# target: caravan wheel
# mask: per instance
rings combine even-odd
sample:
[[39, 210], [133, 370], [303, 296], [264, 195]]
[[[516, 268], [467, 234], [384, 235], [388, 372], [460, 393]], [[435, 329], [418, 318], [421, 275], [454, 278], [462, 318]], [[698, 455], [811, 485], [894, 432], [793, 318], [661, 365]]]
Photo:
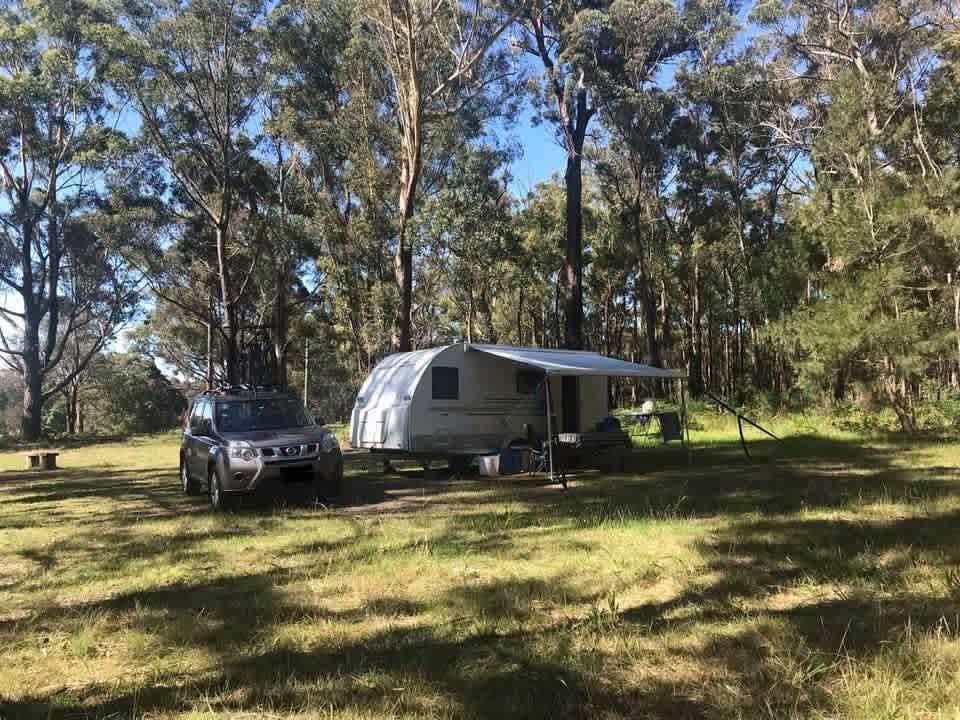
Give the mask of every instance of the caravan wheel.
[[448, 458], [448, 466], [451, 473], [459, 475], [465, 474], [469, 469], [473, 461], [473, 457], [468, 455], [453, 455]]

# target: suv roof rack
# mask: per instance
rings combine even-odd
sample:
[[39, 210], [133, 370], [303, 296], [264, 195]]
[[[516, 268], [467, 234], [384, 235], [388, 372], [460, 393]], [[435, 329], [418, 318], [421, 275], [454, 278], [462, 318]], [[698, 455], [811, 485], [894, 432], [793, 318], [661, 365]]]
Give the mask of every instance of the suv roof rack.
[[279, 385], [274, 384], [270, 385], [259, 385], [239, 384], [237, 385], [226, 385], [215, 388], [203, 390], [200, 394], [205, 396], [220, 395], [237, 395], [265, 393], [286, 393], [287, 389]]

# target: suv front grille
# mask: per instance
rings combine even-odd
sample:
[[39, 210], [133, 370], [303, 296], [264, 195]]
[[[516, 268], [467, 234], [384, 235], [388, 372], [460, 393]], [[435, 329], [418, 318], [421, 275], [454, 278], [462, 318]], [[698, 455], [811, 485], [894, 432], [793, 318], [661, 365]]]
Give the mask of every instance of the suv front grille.
[[290, 445], [260, 448], [261, 455], [265, 458], [275, 458], [275, 462], [286, 461], [296, 461], [316, 455], [319, 449], [319, 445], [316, 442], [303, 445]]

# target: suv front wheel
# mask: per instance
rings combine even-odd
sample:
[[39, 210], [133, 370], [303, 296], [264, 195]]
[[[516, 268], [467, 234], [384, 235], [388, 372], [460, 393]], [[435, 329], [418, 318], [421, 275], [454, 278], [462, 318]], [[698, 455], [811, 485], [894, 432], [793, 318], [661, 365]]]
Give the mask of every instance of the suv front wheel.
[[325, 476], [315, 481], [312, 499], [314, 503], [320, 503], [332, 501], [340, 497], [343, 490], [343, 477], [344, 473], [342, 456], [336, 460], [332, 470], [329, 476]]
[[181, 455], [180, 462], [180, 473], [181, 485], [183, 493], [187, 495], [195, 495], [199, 493], [199, 487], [195, 480], [190, 475], [187, 463]]
[[227, 510], [231, 505], [230, 500], [224, 491], [219, 469], [213, 468], [210, 472], [208, 484], [209, 490], [209, 495], [211, 506], [216, 510]]

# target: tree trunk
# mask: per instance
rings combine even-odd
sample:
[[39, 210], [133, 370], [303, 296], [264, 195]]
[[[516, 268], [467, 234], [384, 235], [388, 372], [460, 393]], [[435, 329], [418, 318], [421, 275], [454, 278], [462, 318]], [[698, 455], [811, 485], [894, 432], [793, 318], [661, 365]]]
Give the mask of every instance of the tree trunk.
[[555, 285], [554, 300], [553, 331], [553, 345], [544, 345], [547, 347], [560, 347], [562, 335], [560, 329], [560, 303], [561, 287], [563, 280], [562, 273], [558, 275]]
[[65, 412], [66, 418], [66, 434], [73, 437], [76, 433], [76, 402], [77, 394], [76, 389], [73, 384], [69, 384], [64, 393], [64, 397], [66, 408]]
[[648, 360], [649, 364], [658, 367], [662, 366], [659, 342], [657, 335], [657, 306], [656, 295], [653, 289], [651, 280], [643, 275], [642, 280], [643, 323], [646, 336]]
[[523, 347], [523, 319], [524, 297], [524, 289], [522, 281], [518, 288], [518, 301], [516, 318], [517, 324], [517, 329], [518, 345]]
[[397, 247], [394, 259], [394, 276], [400, 295], [394, 331], [393, 344], [398, 352], [412, 351], [412, 301], [413, 251], [408, 241], [407, 231], [415, 210], [415, 199], [421, 167], [422, 148], [421, 127], [421, 96], [415, 68], [407, 80], [406, 100], [401, 108], [401, 162], [399, 204], [399, 221]]
[[277, 284], [277, 296], [274, 309], [273, 348], [275, 364], [274, 369], [274, 383], [282, 388], [287, 388], [287, 355], [289, 328], [289, 311], [287, 293], [288, 274], [283, 267], [278, 267], [275, 280]]
[[693, 286], [691, 297], [692, 306], [691, 321], [691, 341], [692, 345], [690, 355], [690, 392], [695, 398], [703, 395], [704, 385], [703, 362], [703, 346], [701, 322], [700, 297], [700, 277], [699, 260], [694, 249], [694, 263]]
[[[565, 260], [563, 268], [565, 325], [564, 330], [564, 348], [578, 350], [583, 348], [582, 260], [582, 140], [573, 152], [568, 152], [566, 175], [566, 235]], [[563, 376], [561, 384], [562, 390], [562, 423], [564, 432], [579, 432], [579, 387], [578, 378], [574, 376]]]
[[213, 312], [211, 307], [210, 317], [206, 327], [206, 381], [207, 389], [213, 389], [215, 377], [214, 338], [214, 321]]
[[226, 239], [227, 229], [221, 225], [216, 228], [216, 244], [221, 297], [220, 298], [223, 308], [224, 359], [227, 385], [235, 385], [238, 381], [238, 337], [237, 308], [233, 297], [227, 258]]
[[953, 292], [954, 298], [954, 321], [956, 334], [957, 358], [957, 381], [960, 385], [960, 278], [955, 278], [956, 285]]
[[[22, 439], [28, 442], [34, 442], [40, 438], [42, 426], [42, 378], [37, 353], [33, 352], [23, 358], [24, 376], [23, 410], [21, 424], [21, 431]], [[31, 334], [29, 328], [27, 334]]]
[[638, 278], [640, 282], [640, 291], [643, 308], [643, 322], [646, 338], [648, 363], [656, 367], [662, 367], [662, 362], [659, 343], [657, 335], [657, 304], [653, 281], [648, 271], [644, 246], [641, 221], [638, 210], [634, 210], [632, 217], [634, 240], [638, 256]]
[[412, 350], [411, 330], [412, 300], [412, 250], [406, 246], [404, 237], [407, 222], [405, 217], [401, 222], [400, 238], [394, 260], [394, 275], [400, 294], [400, 300], [397, 315], [393, 343], [398, 352], [407, 352]]
[[564, 348], [569, 349], [582, 349], [583, 345], [582, 329], [583, 319], [582, 296], [582, 166], [581, 148], [568, 150], [565, 179], [566, 183], [566, 221], [565, 260], [562, 273], [563, 279], [565, 324], [564, 331]]
[[[902, 430], [906, 433], [910, 434], [915, 433], [917, 428], [913, 411], [903, 390], [900, 383], [894, 376], [888, 375], [882, 381], [884, 390], [887, 397], [896, 414]], [[893, 364], [888, 362], [888, 366]]]
[[471, 287], [468, 294], [468, 303], [466, 315], [466, 339], [468, 343], [473, 343], [473, 325], [474, 309], [473, 292]]
[[24, 340], [22, 361], [23, 371], [24, 390], [21, 429], [22, 438], [28, 442], [36, 441], [40, 437], [42, 425], [42, 384], [43, 376], [39, 348], [39, 322], [32, 292], [32, 268], [24, 279]]
[[498, 335], [494, 321], [492, 308], [488, 297], [489, 287], [486, 287], [479, 295], [477, 302], [477, 307], [486, 327], [485, 340], [492, 344], [497, 344], [498, 340]]

